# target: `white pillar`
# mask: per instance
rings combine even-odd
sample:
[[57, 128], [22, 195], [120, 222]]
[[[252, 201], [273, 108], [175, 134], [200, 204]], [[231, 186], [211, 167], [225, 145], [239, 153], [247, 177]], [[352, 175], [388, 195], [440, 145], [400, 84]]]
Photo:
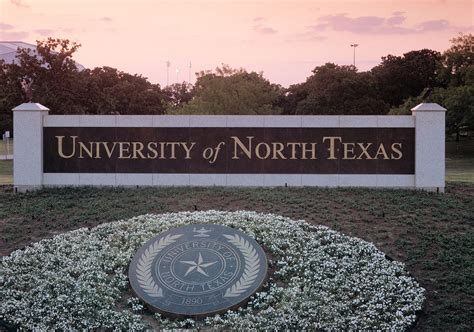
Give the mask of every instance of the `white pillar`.
[[23, 103], [13, 109], [14, 159], [14, 169], [13, 180], [15, 190], [22, 192], [41, 188], [43, 183], [43, 117], [48, 114], [49, 109], [38, 103]]
[[435, 103], [422, 103], [411, 109], [412, 113], [415, 118], [415, 184], [416, 188], [432, 191], [444, 192], [445, 184], [445, 115], [446, 109]]

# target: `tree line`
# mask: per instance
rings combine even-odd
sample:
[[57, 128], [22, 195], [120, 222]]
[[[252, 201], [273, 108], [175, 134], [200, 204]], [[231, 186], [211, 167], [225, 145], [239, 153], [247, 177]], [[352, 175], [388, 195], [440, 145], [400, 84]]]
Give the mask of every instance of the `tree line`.
[[79, 71], [72, 57], [81, 45], [65, 39], [50, 38], [37, 42], [37, 50], [19, 49], [17, 53], [18, 64], [0, 63], [0, 132], [12, 129], [12, 108], [28, 100], [41, 103], [51, 109], [50, 114], [228, 114], [267, 115], [271, 114], [302, 115], [318, 114], [331, 115], [362, 115], [409, 114], [412, 107], [421, 102], [423, 93], [429, 88], [432, 92], [428, 101], [437, 102], [447, 108], [447, 133], [455, 135], [458, 139], [462, 133], [474, 127], [474, 36], [470, 34], [461, 34], [451, 40], [451, 47], [443, 53], [427, 49], [411, 51], [400, 56], [388, 55], [381, 58], [381, 63], [369, 71], [359, 72], [356, 67], [329, 63], [315, 67], [306, 81], [284, 88], [265, 79], [263, 73], [249, 72], [244, 69], [233, 69], [226, 65], [198, 73], [195, 85], [184, 82], [162, 87], [158, 84], [153, 84], [141, 75], [133, 75], [107, 66]]

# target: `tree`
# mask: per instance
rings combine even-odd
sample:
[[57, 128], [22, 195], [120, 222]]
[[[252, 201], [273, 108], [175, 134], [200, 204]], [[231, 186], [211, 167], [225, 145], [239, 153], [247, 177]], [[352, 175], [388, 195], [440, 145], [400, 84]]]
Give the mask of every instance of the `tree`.
[[10, 110], [26, 99], [22, 88], [21, 80], [16, 72], [10, 70], [10, 66], [1, 61], [0, 62], [0, 135], [7, 130], [12, 132], [13, 126], [13, 112]]
[[393, 107], [399, 105], [407, 98], [411, 96], [418, 96], [424, 88], [437, 86], [437, 75], [441, 68], [441, 56], [439, 52], [427, 49], [413, 51], [406, 53], [401, 56], [388, 55], [382, 58], [382, 63], [371, 70], [371, 72], [374, 76], [376, 85], [383, 101]]
[[[75, 78], [78, 72], [75, 62], [72, 60], [72, 56], [81, 45], [65, 40], [48, 38], [46, 41], [38, 41], [36, 51], [20, 48], [16, 54], [20, 64], [0, 64], [0, 130], [12, 130], [12, 115], [11, 109], [23, 102], [33, 100], [48, 106], [54, 115], [60, 108], [69, 112], [82, 112], [78, 108], [74, 98], [78, 82]], [[27, 91], [21, 87], [28, 87]]]
[[296, 114], [296, 110], [299, 102], [300, 102], [307, 98], [309, 93], [309, 90], [307, 82], [305, 83], [300, 83], [292, 85], [287, 89], [284, 92], [278, 102], [278, 105], [283, 109], [282, 114], [289, 115]]
[[[32, 51], [28, 49], [19, 49], [17, 56], [19, 64], [1, 64], [0, 83], [2, 87], [0, 94], [0, 103], [3, 124], [3, 117], [11, 118], [11, 108], [17, 106], [20, 102], [30, 100], [41, 103], [49, 108], [51, 114], [163, 114], [165, 110], [164, 94], [158, 84], [151, 84], [145, 77], [125, 73], [113, 68], [105, 67], [79, 71], [72, 57], [81, 45], [66, 40], [50, 38], [44, 41], [38, 41], [36, 51]], [[22, 83], [30, 86], [31, 96], [27, 96], [21, 88]]]
[[457, 37], [451, 39], [451, 47], [443, 53], [442, 57], [443, 69], [440, 73], [439, 78], [445, 85], [458, 86], [466, 84], [474, 84], [473, 76], [474, 76], [474, 34], [461, 34]]
[[92, 114], [164, 114], [165, 110], [165, 97], [159, 85], [157, 84], [152, 84], [145, 78], [140, 75], [132, 75], [110, 67], [99, 67], [92, 70], [85, 70], [82, 74], [85, 78], [86, 83], [85, 85], [87, 100], [81, 100], [81, 105], [87, 105], [87, 113]]
[[434, 88], [428, 100], [423, 100], [421, 96], [413, 97], [408, 98], [404, 103], [398, 107], [391, 110], [388, 114], [395, 115], [406, 115], [411, 114], [411, 109], [420, 103], [425, 102], [432, 102], [440, 104], [447, 109], [446, 116], [446, 133], [449, 135], [453, 134], [459, 142], [462, 131], [474, 130], [474, 85], [464, 85], [462, 86], [453, 86], [446, 88]]
[[308, 78], [305, 83], [294, 85], [289, 88], [286, 97], [284, 114], [326, 114], [330, 115], [347, 114], [385, 114], [389, 110], [388, 106], [378, 97], [377, 90], [371, 73], [358, 73], [354, 66], [339, 66], [332, 63], [326, 63], [325, 65], [317, 67], [313, 70], [313, 75]]
[[180, 83], [177, 83], [167, 86], [163, 89], [163, 94], [164, 94], [167, 106], [166, 107], [168, 113], [171, 113], [177, 109], [182, 108], [186, 104], [190, 102], [194, 96], [194, 88], [191, 84], [184, 82]]
[[[439, 86], [433, 89], [428, 101], [435, 102], [447, 108], [446, 119], [446, 133], [455, 135], [458, 142], [462, 132], [466, 132], [474, 129], [474, 54], [473, 50], [474, 42], [474, 36], [471, 34], [462, 34], [451, 40], [452, 46], [442, 54], [441, 60], [442, 66], [438, 72], [437, 79]], [[403, 104], [396, 108], [392, 108], [389, 114], [410, 114], [410, 109], [423, 101], [420, 95], [414, 96], [407, 98]]]
[[439, 88], [435, 90], [431, 99], [447, 108], [446, 117], [446, 134], [455, 134], [456, 138], [456, 142], [460, 140], [461, 131], [466, 131], [474, 129], [474, 85], [463, 85], [458, 87], [453, 86], [446, 88]]
[[77, 77], [79, 72], [75, 62], [72, 58], [74, 54], [79, 48], [80, 44], [64, 39], [49, 38], [46, 40], [37, 42], [36, 51], [19, 48], [17, 56], [20, 65], [12, 65], [12, 67], [17, 66], [20, 77], [23, 81], [30, 85], [31, 89], [31, 98], [35, 101], [47, 106], [51, 111], [52, 114], [74, 113], [84, 113], [84, 108], [77, 102], [78, 96], [77, 91], [81, 90], [80, 84], [82, 83]]
[[194, 89], [194, 98], [187, 104], [182, 107], [177, 113], [186, 114], [233, 114], [237, 115], [246, 114], [252, 115], [271, 114], [280, 114], [282, 109], [277, 106], [278, 99], [283, 90], [279, 85], [272, 84], [263, 77], [262, 73], [248, 72], [243, 69], [231, 69], [228, 65], [223, 65], [222, 68], [216, 68], [215, 72], [209, 71], [203, 71], [197, 74], [197, 80]]

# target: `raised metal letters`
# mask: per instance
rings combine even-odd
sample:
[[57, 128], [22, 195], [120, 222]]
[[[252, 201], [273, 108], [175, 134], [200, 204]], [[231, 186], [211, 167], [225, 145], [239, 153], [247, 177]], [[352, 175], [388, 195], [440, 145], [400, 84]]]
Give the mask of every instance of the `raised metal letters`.
[[43, 168], [45, 173], [217, 173], [226, 174], [249, 173], [268, 174], [414, 174], [414, 128], [227, 128], [221, 127], [205, 128], [74, 128], [44, 127], [44, 163]]

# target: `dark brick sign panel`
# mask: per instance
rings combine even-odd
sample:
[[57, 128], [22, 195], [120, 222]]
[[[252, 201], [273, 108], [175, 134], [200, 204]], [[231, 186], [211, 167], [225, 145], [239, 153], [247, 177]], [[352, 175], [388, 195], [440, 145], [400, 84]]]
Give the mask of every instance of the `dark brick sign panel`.
[[44, 127], [44, 162], [43, 169], [45, 173], [159, 173], [284, 174], [414, 174], [415, 128], [240, 128], [228, 127], [196, 128], [182, 128], [64, 127]]

